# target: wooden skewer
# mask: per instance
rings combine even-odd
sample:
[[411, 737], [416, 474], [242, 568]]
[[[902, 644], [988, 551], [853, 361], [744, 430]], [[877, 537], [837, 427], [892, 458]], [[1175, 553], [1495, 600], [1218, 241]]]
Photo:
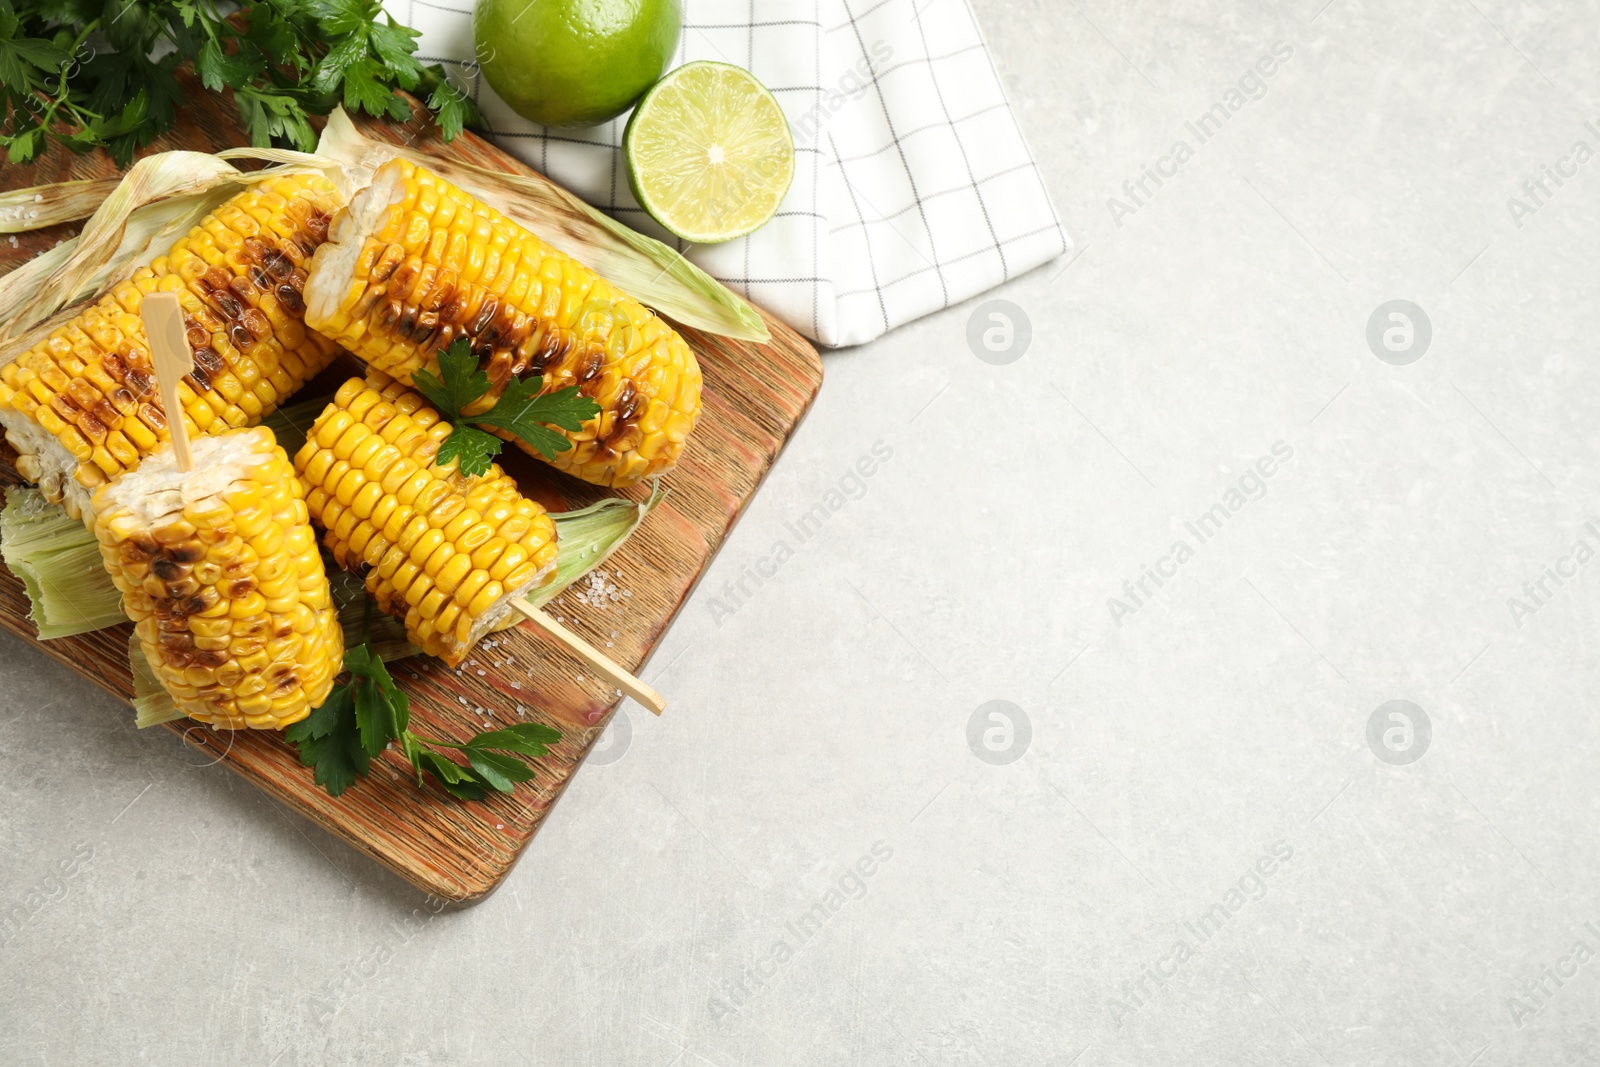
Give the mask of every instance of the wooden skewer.
[[179, 472], [190, 472], [194, 466], [179, 393], [179, 384], [182, 378], [193, 370], [193, 356], [187, 340], [182, 308], [177, 294], [168, 292], [146, 294], [142, 302], [140, 311]]
[[665, 700], [656, 691], [628, 672], [546, 613], [519, 596], [511, 601], [512, 606], [582, 658], [608, 682], [659, 716], [666, 706]]

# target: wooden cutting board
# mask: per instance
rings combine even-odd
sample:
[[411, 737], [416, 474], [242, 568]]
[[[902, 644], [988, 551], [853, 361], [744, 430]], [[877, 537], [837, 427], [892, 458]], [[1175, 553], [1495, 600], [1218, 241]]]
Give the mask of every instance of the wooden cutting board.
[[[585, 664], [524, 623], [454, 672], [425, 656], [390, 664], [393, 675], [410, 697], [413, 729], [423, 735], [462, 741], [484, 727], [476, 709], [488, 709], [496, 726], [520, 720], [516, 709], [563, 732], [563, 741], [540, 763], [536, 780], [482, 802], [458, 802], [432, 786], [418, 787], [408, 764], [391, 746], [365, 779], [337, 799], [326, 795], [275, 732], [215, 732], [184, 721], [167, 726], [277, 799], [430, 894], [463, 904], [482, 900], [507, 876], [607, 723], [620, 700], [585, 671]], [[703, 413], [678, 468], [663, 480], [669, 494], [602, 569], [617, 597], [582, 595], [583, 581], [548, 607], [581, 635], [638, 674], [821, 387], [822, 367], [814, 347], [769, 315], [771, 343], [757, 346], [680, 328], [699, 359], [705, 382]], [[127, 701], [133, 692], [127, 653], [131, 623], [72, 638], [37, 641], [21, 581], [0, 568], [0, 626], [32, 642], [62, 665]], [[213, 151], [246, 143], [231, 103], [193, 87], [179, 127], [150, 148]], [[368, 134], [479, 165], [530, 174], [532, 170], [471, 133], [446, 146], [424, 121], [402, 124], [363, 122]], [[504, 463], [527, 493], [553, 510], [580, 507], [612, 492], [586, 485], [518, 454]], [[0, 167], [0, 190], [117, 173], [103, 157], [53, 153], [28, 168]], [[59, 227], [0, 241], [0, 273], [5, 273], [76, 229]], [[0, 457], [0, 480], [21, 482], [7, 463]], [[309, 395], [332, 390], [338, 380], [308, 385]], [[671, 682], [663, 687], [673, 715]], [[643, 500], [644, 488], [625, 493]]]

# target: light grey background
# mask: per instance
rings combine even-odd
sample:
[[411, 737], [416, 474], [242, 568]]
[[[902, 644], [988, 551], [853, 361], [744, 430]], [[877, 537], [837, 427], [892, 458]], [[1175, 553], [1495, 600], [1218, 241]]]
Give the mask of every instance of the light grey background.
[[[13, 639], [0, 654], [0, 906], [55, 896], [0, 947], [0, 1062], [7, 1064], [637, 1064], [642, 1065], [1579, 1064], [1600, 1062], [1600, 958], [1600, 909], [1595, 848], [1600, 737], [1592, 716], [1600, 562], [1533, 603], [1521, 588], [1566, 555], [1596, 512], [1596, 161], [1536, 206], [1519, 188], [1582, 141], [1600, 151], [1600, 22], [1594, 5], [1477, 0], [1255, 4], [977, 0], [977, 12], [1070, 231], [1077, 254], [999, 291], [1031, 320], [1030, 349], [1004, 367], [978, 360], [965, 339], [975, 300], [828, 361], [818, 403], [646, 674], [673, 702], [659, 722], [630, 707], [631, 746], [580, 775], [501, 893], [477, 908], [432, 916], [420, 895], [160, 732], [137, 734], [126, 711]], [[731, 616], [712, 605], [880, 440], [893, 456]], [[1393, 298], [1414, 301], [1432, 320], [1431, 348], [1409, 367], [1380, 362], [1364, 340], [1372, 310]], [[1387, 700], [1414, 701], [1433, 731], [1421, 759], [1392, 765], [1368, 748], [1367, 719]], [[1032, 725], [1028, 748], [1011, 763], [977, 758], [967, 742], [973, 712], [993, 700], [1012, 702]], [[1205, 145], [1185, 129], [1279, 41], [1294, 52]], [[1292, 454], [1204, 545], [1186, 529], [1280, 441]], [[1194, 155], [1119, 226], [1106, 204], [1182, 138]], [[1182, 539], [1195, 552], [1129, 614], [1107, 606]], [[825, 895], [881, 841], [861, 899]], [[1203, 943], [1187, 925], [1231, 900], [1238, 909]], [[788, 926], [819, 901], [829, 919], [803, 944]], [[76, 847], [93, 852], [58, 891], [50, 876]], [[982, 720], [977, 743], [1003, 744], [1003, 722]], [[1510, 196], [1538, 210], [1514, 220]]]

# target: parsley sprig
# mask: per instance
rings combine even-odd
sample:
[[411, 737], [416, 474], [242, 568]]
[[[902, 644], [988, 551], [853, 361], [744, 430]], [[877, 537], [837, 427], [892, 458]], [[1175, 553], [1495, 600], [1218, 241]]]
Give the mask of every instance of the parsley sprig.
[[412, 385], [438, 409], [442, 417], [453, 424], [453, 431], [440, 446], [436, 461], [441, 465], [458, 458], [460, 473], [474, 476], [484, 474], [503, 445], [499, 437], [476, 427], [485, 426], [506, 431], [525, 441], [548, 460], [573, 447], [570, 440], [550, 428], [551, 424], [573, 432], [600, 412], [599, 404], [572, 386], [541, 395], [542, 377], [510, 380], [492, 408], [476, 414], [462, 416], [461, 412], [490, 391], [489, 375], [481, 370], [466, 338], [457, 338], [448, 348], [438, 351], [439, 376], [423, 369], [412, 373]]
[[[303, 765], [314, 769], [314, 781], [335, 798], [368, 773], [370, 762], [396, 740], [416, 771], [419, 787], [429, 774], [452, 796], [465, 800], [483, 800], [490, 791], [509, 793], [536, 773], [524, 760], [540, 758], [562, 737], [559, 731], [541, 724], [523, 723], [480, 733], [463, 744], [421, 737], [409, 730], [409, 699], [395, 684], [381, 659], [364, 643], [348, 649], [343, 660], [351, 680], [335, 687], [321, 706], [285, 731], [285, 738], [296, 746]], [[465, 766], [441, 754], [444, 748], [462, 752], [468, 761]]]
[[411, 117], [410, 106], [394, 90], [403, 89], [425, 99], [447, 141], [482, 120], [472, 99], [450, 84], [441, 65], [424, 66], [415, 56], [417, 32], [385, 15], [380, 0], [242, 0], [235, 11], [209, 0], [0, 0], [0, 145], [13, 165], [32, 161], [52, 139], [79, 153], [102, 147], [121, 165], [174, 124], [185, 84], [174, 76], [182, 65], [191, 63], [205, 89], [229, 89], [253, 142], [260, 147], [279, 141], [309, 152], [317, 141], [308, 119], [343, 103], [346, 109], [404, 121]]

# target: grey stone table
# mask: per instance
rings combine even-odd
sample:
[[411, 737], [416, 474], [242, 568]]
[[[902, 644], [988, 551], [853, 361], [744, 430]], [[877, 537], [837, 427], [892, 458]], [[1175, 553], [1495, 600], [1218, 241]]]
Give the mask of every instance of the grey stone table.
[[[811, 415], [648, 671], [673, 704], [660, 721], [631, 706], [501, 892], [474, 910], [439, 912], [407, 887], [159, 732], [140, 735], [112, 702], [12, 640], [0, 658], [0, 1064], [565, 1064], [646, 1065], [1579, 1064], [1600, 1062], [1600, 781], [1593, 695], [1600, 658], [1600, 468], [1597, 270], [1600, 266], [1600, 23], [1594, 4], [1337, 0], [1266, 4], [982, 1], [977, 10], [1077, 249], [996, 293], [1031, 322], [1031, 343], [1008, 364], [977, 359], [965, 337], [980, 298], [828, 360], [828, 381]], [[833, 490], [850, 499], [802, 540], [791, 528]], [[773, 577], [732, 587], [782, 540], [793, 548]]]

